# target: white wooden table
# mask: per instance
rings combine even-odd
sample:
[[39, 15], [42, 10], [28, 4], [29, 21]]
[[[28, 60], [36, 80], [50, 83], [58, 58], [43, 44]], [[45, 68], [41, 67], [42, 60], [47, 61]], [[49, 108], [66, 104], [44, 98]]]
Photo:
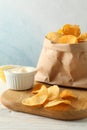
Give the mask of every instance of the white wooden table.
[[[87, 118], [82, 120], [72, 121], [64, 121], [52, 119], [47, 118], [33, 115], [28, 114], [19, 112], [17, 112], [10, 110], [5, 107], [0, 103], [0, 130], [75, 130], [73, 129], [80, 130], [87, 130]], [[0, 81], [0, 95], [5, 89], [6, 91], [6, 85], [1, 83]]]

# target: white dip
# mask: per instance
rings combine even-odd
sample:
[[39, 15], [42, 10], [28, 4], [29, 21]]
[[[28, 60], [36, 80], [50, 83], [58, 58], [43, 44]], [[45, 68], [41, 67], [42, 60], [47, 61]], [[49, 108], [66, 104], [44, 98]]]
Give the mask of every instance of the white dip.
[[35, 71], [36, 70], [32, 67], [27, 67], [20, 66], [10, 69], [9, 70], [10, 72], [15, 73], [26, 73]]

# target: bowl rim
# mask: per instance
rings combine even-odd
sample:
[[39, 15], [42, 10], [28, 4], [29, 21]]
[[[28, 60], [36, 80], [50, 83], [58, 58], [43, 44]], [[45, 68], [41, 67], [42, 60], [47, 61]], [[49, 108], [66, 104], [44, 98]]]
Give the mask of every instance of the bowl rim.
[[[23, 67], [30, 68], [33, 70], [29, 72], [30, 71], [26, 72], [16, 72], [18, 73], [10, 71], [10, 70], [14, 68], [9, 68], [4, 70], [4, 74], [5, 73], [13, 75], [22, 75], [33, 74], [37, 72], [37, 71], [36, 67], [30, 66], [21, 66], [19, 67]], [[20, 66], [18, 65], [15, 65], [12, 67], [17, 66], [15, 67], [19, 66], [18, 67]]]

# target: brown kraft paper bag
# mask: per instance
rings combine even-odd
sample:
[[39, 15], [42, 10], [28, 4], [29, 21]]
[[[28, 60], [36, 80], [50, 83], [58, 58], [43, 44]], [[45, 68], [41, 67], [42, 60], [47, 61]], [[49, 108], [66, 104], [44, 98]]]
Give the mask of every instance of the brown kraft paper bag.
[[49, 40], [45, 38], [42, 50], [37, 66], [37, 72], [35, 76], [35, 81], [38, 81], [50, 84], [54, 84], [66, 86], [73, 87], [83, 88], [87, 88], [87, 42], [80, 43], [76, 44], [65, 44], [57, 43], [59, 44], [54, 44]]

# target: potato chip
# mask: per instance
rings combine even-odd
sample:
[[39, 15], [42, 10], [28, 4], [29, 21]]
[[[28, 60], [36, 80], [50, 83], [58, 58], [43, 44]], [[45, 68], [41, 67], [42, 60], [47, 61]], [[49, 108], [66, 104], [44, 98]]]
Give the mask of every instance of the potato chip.
[[63, 30], [63, 28], [60, 29], [56, 32], [60, 35], [64, 35]]
[[54, 111], [61, 111], [70, 110], [74, 107], [72, 105], [66, 104], [60, 104], [57, 106], [51, 107], [48, 109], [50, 109]]
[[4, 73], [1, 69], [0, 71], [0, 79], [4, 81], [6, 81]]
[[48, 89], [48, 100], [51, 101], [49, 100], [54, 100], [59, 97], [59, 87], [56, 85], [52, 85], [54, 86], [50, 86]]
[[77, 96], [72, 93], [72, 91], [65, 89], [67, 90], [63, 90], [60, 94], [60, 97], [63, 99], [71, 100], [72, 99], [77, 99]]
[[56, 106], [44, 108], [46, 109], [54, 111], [61, 111], [72, 110], [70, 109], [75, 108], [71, 105], [62, 103]]
[[60, 36], [60, 34], [59, 36], [57, 32], [51, 32], [47, 34], [46, 37], [48, 39], [55, 43], [57, 43]]
[[47, 103], [44, 107], [46, 108], [50, 108], [51, 106], [51, 108], [55, 106], [58, 107], [60, 105], [65, 105], [63, 104], [67, 105], [71, 105], [71, 102], [67, 100], [62, 100], [56, 99], [58, 100], [54, 100]]
[[43, 85], [37, 94], [29, 98], [25, 98], [22, 102], [22, 104], [29, 106], [39, 106], [43, 104], [45, 104], [43, 103], [47, 100], [48, 96], [48, 91], [45, 85]]
[[64, 35], [73, 35], [77, 37], [80, 35], [80, 29], [78, 25], [65, 24], [63, 27], [63, 31]]
[[83, 33], [85, 34], [81, 34], [78, 38], [79, 43], [80, 42], [85, 41], [87, 41], [87, 33]]
[[38, 83], [36, 84], [35, 84], [32, 90], [33, 95], [34, 94], [38, 93], [41, 88], [43, 84], [42, 83]]
[[81, 34], [81, 31], [79, 25], [76, 25], [66, 24], [56, 32], [51, 32], [47, 34], [46, 38], [50, 40], [54, 43], [61, 43], [59, 44], [64, 43], [73, 44], [87, 41], [87, 33]]
[[61, 36], [58, 40], [57, 42], [60, 43], [66, 43], [73, 44], [78, 43], [78, 41], [76, 37], [72, 35], [63, 35], [65, 36]]
[[4, 72], [5, 69], [13, 68], [13, 66], [9, 65], [3, 65], [5, 66], [1, 66], [0, 69], [0, 77], [3, 81], [7, 81], [6, 80]]

